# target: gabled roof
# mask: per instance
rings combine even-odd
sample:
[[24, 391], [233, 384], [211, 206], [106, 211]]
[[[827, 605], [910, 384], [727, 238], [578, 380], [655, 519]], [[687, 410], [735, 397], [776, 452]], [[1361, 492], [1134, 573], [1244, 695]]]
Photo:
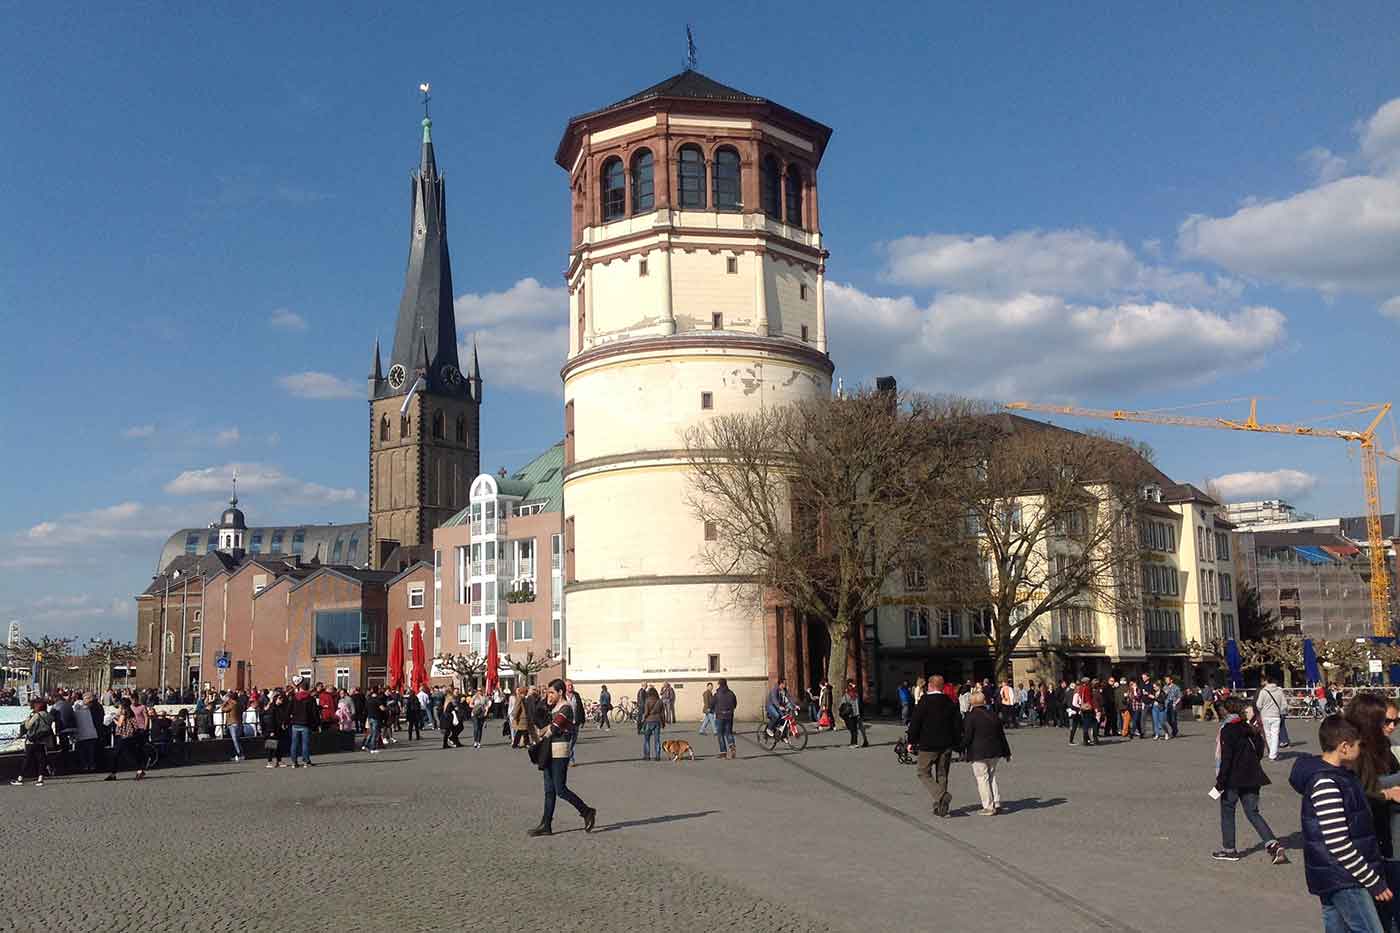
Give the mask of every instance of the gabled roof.
[[407, 567], [387, 581], [386, 586], [392, 587], [404, 578], [422, 569], [432, 570], [433, 566], [430, 562], [424, 561], [419, 561]]
[[1174, 484], [1163, 489], [1163, 502], [1180, 503], [1194, 502], [1209, 505], [1221, 505], [1216, 500], [1200, 489], [1189, 483], [1183, 484]]
[[334, 575], [353, 583], [361, 585], [386, 585], [395, 574], [389, 571], [369, 570], [345, 566], [321, 566], [295, 584], [294, 589], [299, 588], [326, 574]]

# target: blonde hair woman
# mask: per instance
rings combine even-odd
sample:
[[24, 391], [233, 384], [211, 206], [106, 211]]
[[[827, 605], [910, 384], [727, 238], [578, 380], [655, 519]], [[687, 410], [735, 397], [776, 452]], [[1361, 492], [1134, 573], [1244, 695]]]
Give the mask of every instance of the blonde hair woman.
[[916, 706], [923, 697], [927, 691], [926, 681], [925, 677], [921, 676], [916, 679], [914, 689], [914, 702]]

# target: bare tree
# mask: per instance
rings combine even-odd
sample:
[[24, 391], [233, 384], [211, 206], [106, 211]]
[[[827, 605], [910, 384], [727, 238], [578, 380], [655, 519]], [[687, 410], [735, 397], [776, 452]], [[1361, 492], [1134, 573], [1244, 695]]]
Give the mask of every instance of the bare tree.
[[[1096, 614], [1136, 624], [1140, 614], [1138, 514], [1146, 485], [1162, 478], [1151, 466], [1146, 450], [1127, 440], [1066, 430], [1003, 413], [982, 420], [976, 468], [961, 475], [955, 497], [964, 503], [966, 551], [952, 551], [953, 562], [932, 560], [929, 572], [931, 601], [978, 612], [991, 646], [998, 676], [1009, 676], [1011, 656], [1033, 628], [1060, 644], [1086, 646], [1103, 643], [1095, 624]], [[979, 567], [970, 573], [968, 558], [974, 554]]]
[[460, 654], [446, 653], [435, 656], [433, 660], [434, 667], [451, 672], [457, 678], [459, 688], [464, 691], [486, 671], [486, 659], [476, 651]]
[[66, 669], [70, 661], [76, 639], [71, 637], [64, 638], [44, 636], [38, 639], [23, 637], [9, 649], [9, 662], [14, 667], [32, 667], [37, 664], [40, 672], [40, 690], [47, 689], [50, 679], [50, 672], [56, 671], [61, 672]]
[[821, 399], [708, 419], [687, 431], [686, 446], [691, 475], [690, 508], [706, 525], [707, 544], [702, 554], [708, 570], [731, 579], [730, 600], [753, 606], [766, 592], [824, 626], [831, 642], [827, 671], [832, 684], [844, 683], [854, 626], [879, 604], [886, 580], [907, 565], [912, 541], [934, 551], [949, 539], [941, 531], [955, 516], [944, 478], [966, 472], [975, 422], [971, 402], [922, 398], [897, 399], [891, 394], [862, 388], [840, 399]]
[[538, 657], [531, 651], [527, 651], [523, 658], [515, 658], [509, 653], [502, 655], [502, 659], [514, 670], [518, 682], [526, 684], [532, 684], [536, 675], [541, 671], [558, 663], [559, 655], [551, 650]]
[[148, 657], [150, 653], [131, 642], [123, 642], [108, 638], [91, 638], [85, 647], [84, 654], [76, 659], [79, 668], [94, 690], [103, 690], [111, 685], [112, 671], [115, 665], [131, 666]]

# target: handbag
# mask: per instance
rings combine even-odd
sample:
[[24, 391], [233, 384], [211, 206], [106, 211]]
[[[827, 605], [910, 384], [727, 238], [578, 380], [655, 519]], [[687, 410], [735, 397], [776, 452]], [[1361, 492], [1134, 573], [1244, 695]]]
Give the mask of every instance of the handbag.
[[530, 761], [538, 768], [542, 770], [549, 766], [551, 755], [549, 746], [551, 742], [546, 738], [529, 745], [527, 751]]
[[848, 702], [842, 702], [838, 708], [838, 715], [843, 718], [850, 718], [853, 711], [851, 704]]
[[277, 751], [279, 742], [277, 738], [273, 736], [270, 736], [265, 739], [264, 746], [264, 750], [268, 752], [273, 752]]

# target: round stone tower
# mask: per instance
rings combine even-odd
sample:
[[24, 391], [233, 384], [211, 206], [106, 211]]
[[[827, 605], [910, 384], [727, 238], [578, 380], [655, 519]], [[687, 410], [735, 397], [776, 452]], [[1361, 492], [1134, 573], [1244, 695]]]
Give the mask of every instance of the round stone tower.
[[823, 289], [825, 259], [818, 213], [817, 169], [832, 130], [764, 98], [737, 91], [689, 70], [612, 105], [570, 120], [555, 159], [569, 173], [573, 228], [566, 276], [570, 298], [569, 351], [565, 366], [564, 589], [568, 674], [589, 693], [605, 682], [617, 699], [645, 682], [674, 684], [680, 716], [698, 716], [704, 684], [725, 676], [750, 715], [758, 710], [772, 666], [763, 608], [736, 607], [728, 597], [730, 578], [714, 574], [701, 559], [708, 529], [688, 504], [690, 485], [684, 452], [686, 429], [710, 417], [830, 395], [832, 366], [827, 353]]

